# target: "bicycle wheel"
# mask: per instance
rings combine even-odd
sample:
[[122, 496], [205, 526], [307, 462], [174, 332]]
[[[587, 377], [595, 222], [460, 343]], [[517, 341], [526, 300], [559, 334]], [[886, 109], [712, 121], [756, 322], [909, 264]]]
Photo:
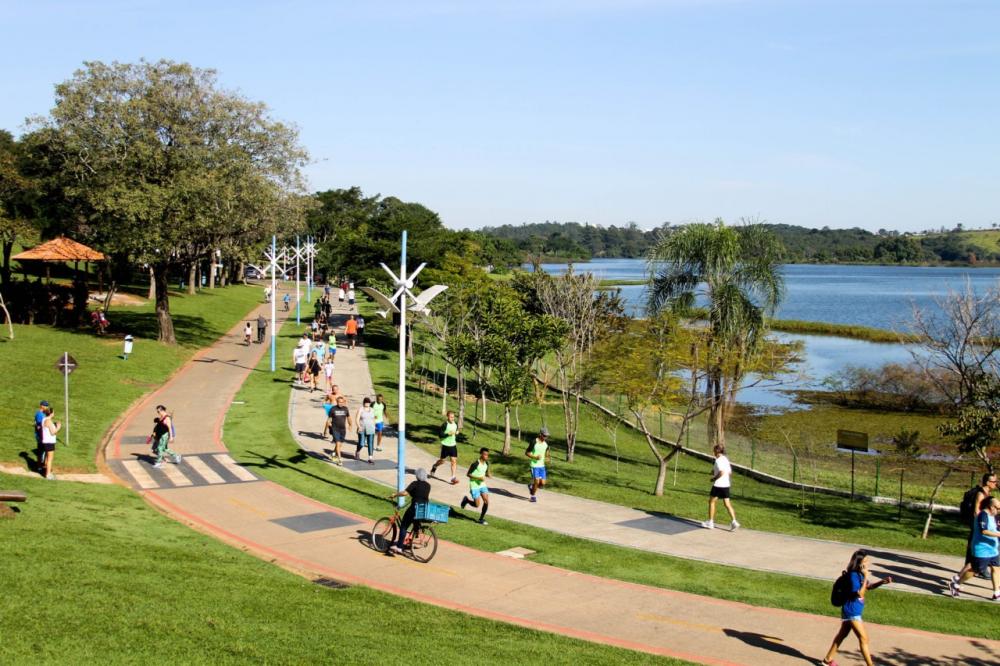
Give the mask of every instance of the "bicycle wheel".
[[384, 517], [376, 521], [371, 531], [371, 545], [378, 551], [384, 553], [388, 551], [390, 546], [394, 543], [397, 535], [397, 525], [388, 517]]
[[424, 525], [419, 528], [414, 527], [412, 533], [412, 537], [408, 545], [409, 552], [413, 559], [419, 562], [425, 563], [430, 561], [436, 553], [438, 545], [436, 534], [432, 527], [428, 525]]

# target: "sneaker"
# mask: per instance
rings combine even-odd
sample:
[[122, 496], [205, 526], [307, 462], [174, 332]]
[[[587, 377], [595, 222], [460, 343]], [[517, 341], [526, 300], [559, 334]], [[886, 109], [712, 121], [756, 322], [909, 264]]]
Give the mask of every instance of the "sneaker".
[[733, 520], [730, 526], [730, 531], [735, 531], [741, 527], [740, 522]]
[[338, 456], [337, 458], [336, 456], [335, 464], [339, 466], [343, 466], [344, 463], [343, 462], [342, 458]]
[[157, 462], [153, 464], [153, 468], [159, 469], [163, 467], [163, 463], [161, 462]]
[[529, 500], [532, 503], [537, 503], [537, 499], [536, 496], [531, 496]]
[[1000, 592], [996, 593], [995, 593], [991, 596], [991, 600], [996, 601], [1000, 600]]
[[486, 526], [488, 525], [488, 522], [484, 519], [480, 519], [476, 522], [481, 525]]
[[450, 482], [452, 485], [456, 485], [459, 483], [459, 479], [457, 477], [453, 477]]
[[952, 576], [949, 582], [949, 590], [952, 597], [958, 597], [960, 593], [961, 589], [957, 576]]
[[369, 463], [367, 464], [373, 465], [375, 464], [373, 459], [369, 459], [367, 462]]
[[47, 474], [45, 478], [49, 480], [54, 480], [56, 479], [55, 475], [50, 472], [50, 473]]
[[377, 446], [375, 450], [377, 451], [375, 452], [380, 452], [382, 451], [382, 447], [381, 446]]
[[465, 508], [468, 503], [468, 498], [467, 498], [463, 496], [463, 497], [460, 504], [461, 509], [465, 510]]
[[173, 460], [174, 464], [180, 464], [182, 460], [182, 455], [178, 454], [173, 457]]
[[389, 547], [389, 548], [387, 552], [393, 554], [403, 554], [403, 550], [398, 545], [394, 544]]
[[714, 522], [712, 521], [705, 521], [701, 523], [701, 526], [706, 529], [714, 529]]

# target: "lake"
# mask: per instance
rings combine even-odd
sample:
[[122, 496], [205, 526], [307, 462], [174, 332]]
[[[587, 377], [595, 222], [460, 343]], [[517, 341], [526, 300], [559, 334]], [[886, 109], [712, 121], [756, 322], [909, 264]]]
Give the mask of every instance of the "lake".
[[[783, 319], [830, 322], [890, 329], [905, 330], [914, 304], [921, 308], [934, 308], [934, 299], [946, 295], [949, 290], [963, 290], [967, 281], [978, 294], [996, 286], [1000, 277], [1000, 268], [868, 266], [838, 265], [794, 265], [782, 266], [785, 278], [786, 294], [776, 316]], [[872, 367], [891, 362], [906, 363], [911, 357], [906, 345], [877, 343], [832, 336], [804, 335], [779, 333], [780, 340], [800, 340], [804, 346], [803, 363], [798, 367], [802, 378], [790, 375], [782, 379], [787, 383], [780, 387], [753, 387], [741, 392], [739, 401], [766, 409], [794, 407], [787, 390], [818, 388], [823, 379], [850, 365]], [[646, 278], [646, 263], [639, 259], [601, 259], [574, 265], [574, 271], [593, 272], [597, 278], [610, 280], [636, 280]], [[621, 286], [629, 314], [641, 316], [645, 297], [645, 286]], [[542, 264], [543, 271], [558, 274], [566, 270], [566, 264]]]

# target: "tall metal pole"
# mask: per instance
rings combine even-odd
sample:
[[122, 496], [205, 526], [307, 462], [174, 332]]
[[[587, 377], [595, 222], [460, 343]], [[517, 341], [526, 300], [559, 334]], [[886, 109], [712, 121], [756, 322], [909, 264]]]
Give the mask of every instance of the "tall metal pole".
[[270, 370], [272, 373], [276, 371], [276, 303], [277, 299], [276, 290], [276, 274], [278, 267], [277, 263], [276, 242], [276, 236], [272, 234], [271, 259], [271, 320], [270, 343]]
[[69, 373], [68, 352], [64, 352], [63, 366], [64, 376], [64, 394], [65, 416], [66, 444], [68, 447], [70, 443], [70, 411], [69, 400], [68, 379]]
[[312, 264], [311, 241], [311, 237], [307, 236], [305, 245], [306, 251], [306, 277], [307, 303], [311, 304], [312, 274]]
[[301, 259], [300, 241], [299, 236], [296, 236], [296, 323], [300, 325], [300, 303], [301, 299], [300, 286], [300, 257]]
[[[400, 318], [399, 341], [399, 382], [398, 393], [399, 397], [398, 414], [398, 440], [397, 493], [405, 488], [405, 452], [406, 386], [405, 366], [406, 360], [406, 313], [408, 303], [404, 292], [401, 296], [399, 303]], [[399, 278], [405, 286], [406, 279], [406, 265], [407, 231], [402, 230], [401, 263]], [[397, 499], [399, 508], [403, 506], [403, 497]]]

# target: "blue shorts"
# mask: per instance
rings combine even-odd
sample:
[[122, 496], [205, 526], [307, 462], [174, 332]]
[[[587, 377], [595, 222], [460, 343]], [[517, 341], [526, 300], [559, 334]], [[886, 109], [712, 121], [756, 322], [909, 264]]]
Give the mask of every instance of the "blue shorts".
[[842, 622], [852, 622], [850, 621], [862, 622], [862, 615], [854, 615], [852, 616], [842, 616]]
[[983, 557], [973, 557], [972, 562], [972, 569], [984, 576], [990, 576], [990, 567], [1000, 568], [1000, 557], [993, 555], [995, 556]]
[[542, 467], [530, 467], [531, 471], [532, 479], [546, 480], [546, 469], [543, 465]]
[[381, 432], [383, 431], [384, 423], [382, 422], [376, 422], [375, 425], [375, 431], [377, 432]]
[[489, 491], [488, 487], [484, 483], [479, 486], [474, 488], [470, 487], [470, 492], [471, 496], [474, 501], [478, 499], [482, 495], [488, 495]]

